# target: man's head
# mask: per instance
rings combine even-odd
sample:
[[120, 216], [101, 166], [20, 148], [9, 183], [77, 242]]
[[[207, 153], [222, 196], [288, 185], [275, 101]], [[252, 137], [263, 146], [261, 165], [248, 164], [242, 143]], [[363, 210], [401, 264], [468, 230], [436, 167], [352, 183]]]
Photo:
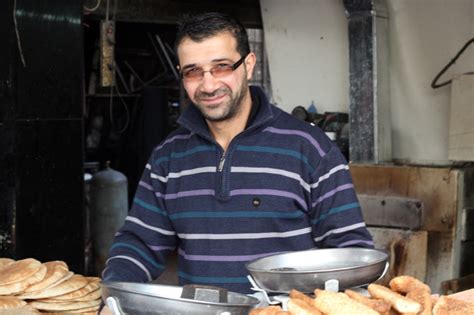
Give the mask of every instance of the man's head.
[[256, 60], [254, 54], [250, 52], [247, 34], [244, 27], [232, 17], [218, 13], [206, 13], [201, 15], [186, 18], [180, 23], [175, 45], [179, 61], [179, 67], [185, 90], [192, 101], [208, 121], [222, 121], [231, 119], [239, 115], [244, 108], [248, 109], [251, 103], [249, 94], [248, 81], [251, 78]]
[[233, 35], [237, 44], [236, 50], [240, 53], [241, 56], [246, 56], [250, 53], [250, 49], [247, 32], [243, 25], [237, 20], [231, 16], [215, 12], [210, 12], [197, 15], [191, 16], [185, 16], [178, 25], [178, 29], [175, 42], [175, 50], [177, 53], [178, 46], [184, 38], [188, 38], [196, 42], [200, 42], [214, 36], [219, 33], [228, 32]]

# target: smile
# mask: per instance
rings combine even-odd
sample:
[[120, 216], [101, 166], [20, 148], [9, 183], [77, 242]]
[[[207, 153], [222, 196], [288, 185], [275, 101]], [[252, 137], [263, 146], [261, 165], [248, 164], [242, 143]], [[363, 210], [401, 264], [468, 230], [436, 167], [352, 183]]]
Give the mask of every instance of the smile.
[[216, 103], [222, 101], [226, 96], [226, 94], [222, 94], [212, 97], [203, 97], [199, 99], [200, 102], [205, 103]]

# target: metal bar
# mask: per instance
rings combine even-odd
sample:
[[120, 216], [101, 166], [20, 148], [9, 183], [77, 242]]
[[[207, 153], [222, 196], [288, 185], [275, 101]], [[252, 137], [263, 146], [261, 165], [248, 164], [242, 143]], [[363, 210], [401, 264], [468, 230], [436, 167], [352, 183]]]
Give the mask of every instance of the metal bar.
[[349, 144], [350, 160], [354, 162], [366, 162], [373, 163], [390, 162], [392, 158], [391, 143], [390, 103], [388, 77], [388, 21], [385, 0], [374, 1], [370, 0], [344, 0], [344, 4], [347, 14], [349, 29], [349, 38], [350, 106], [350, 139]]
[[179, 75], [173, 63], [170, 58], [162, 41], [161, 40], [160, 36], [157, 34], [155, 34], [155, 37], [163, 53], [173, 74], [176, 80], [179, 80]]

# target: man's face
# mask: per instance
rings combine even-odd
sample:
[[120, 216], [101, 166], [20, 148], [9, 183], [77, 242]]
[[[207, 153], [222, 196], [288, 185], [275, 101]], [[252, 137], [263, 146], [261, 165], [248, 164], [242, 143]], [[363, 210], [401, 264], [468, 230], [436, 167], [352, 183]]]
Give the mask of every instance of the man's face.
[[[228, 120], [238, 115], [241, 109], [242, 101], [248, 91], [248, 81], [252, 75], [255, 62], [255, 57], [251, 52], [241, 65], [231, 73], [223, 77], [216, 78], [209, 72], [205, 72], [202, 78], [191, 80], [183, 79], [183, 85], [189, 97], [207, 120], [216, 122], [221, 121]], [[236, 39], [228, 32], [223, 32], [197, 43], [189, 38], [185, 38], [178, 46], [178, 54], [181, 70], [184, 71], [200, 68], [205, 71], [209, 71], [213, 67], [220, 64], [232, 65], [242, 57], [236, 50]]]

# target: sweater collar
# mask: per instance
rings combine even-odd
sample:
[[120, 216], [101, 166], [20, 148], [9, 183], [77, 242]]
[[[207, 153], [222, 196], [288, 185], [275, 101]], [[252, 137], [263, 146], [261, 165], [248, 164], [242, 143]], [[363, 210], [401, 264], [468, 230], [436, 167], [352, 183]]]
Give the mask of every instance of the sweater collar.
[[[250, 91], [252, 99], [252, 108], [248, 122], [245, 130], [253, 129], [258, 127], [273, 119], [274, 119], [276, 113], [274, 107], [269, 102], [265, 94], [261, 88], [256, 86], [250, 86]], [[193, 132], [207, 137], [211, 137], [206, 121], [194, 104], [190, 104], [186, 110], [181, 115], [178, 120], [178, 123], [183, 127]]]

